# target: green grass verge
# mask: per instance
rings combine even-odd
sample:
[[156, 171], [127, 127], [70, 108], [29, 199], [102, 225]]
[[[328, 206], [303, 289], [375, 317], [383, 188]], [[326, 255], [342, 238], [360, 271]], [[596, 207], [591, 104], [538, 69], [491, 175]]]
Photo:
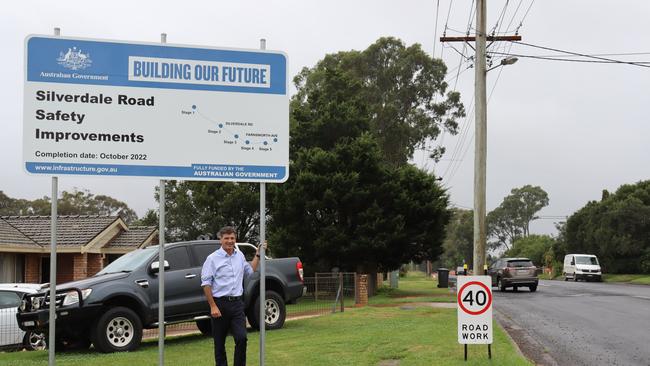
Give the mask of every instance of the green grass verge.
[[[400, 365], [484, 365], [489, 363], [486, 345], [469, 346], [469, 362], [463, 362], [463, 347], [457, 343], [456, 322], [456, 311], [452, 309], [439, 309], [422, 306], [411, 310], [403, 310], [398, 307], [370, 307], [351, 309], [341, 313], [286, 323], [283, 330], [267, 332], [266, 365], [308, 365], [312, 366], [327, 365], [377, 365], [381, 360], [400, 359]], [[157, 365], [158, 359], [157, 341], [147, 341], [137, 352], [110, 354], [100, 354], [92, 352], [71, 352], [56, 355], [57, 365], [73, 366], [134, 365], [142, 366]], [[165, 353], [166, 365], [213, 365], [212, 339], [199, 336], [187, 336], [167, 339]], [[518, 355], [507, 337], [499, 327], [495, 327], [492, 365], [531, 365], [525, 359]], [[47, 364], [47, 351], [32, 352], [16, 352], [0, 354], [1, 364], [9, 366], [33, 366]], [[259, 364], [259, 332], [249, 333], [248, 354], [249, 365]], [[230, 336], [227, 342], [227, 349], [232, 362], [233, 342]]]
[[382, 305], [394, 303], [419, 302], [455, 302], [455, 294], [447, 288], [437, 288], [438, 281], [426, 277], [424, 273], [420, 272], [409, 272], [406, 277], [400, 277], [398, 284], [398, 288], [394, 289], [385, 285], [380, 287], [377, 292], [376, 296], [369, 298], [369, 305]]
[[[398, 305], [404, 302], [422, 302], [434, 299], [441, 301], [453, 301], [453, 296], [448, 289], [437, 289], [436, 282], [421, 275], [410, 275], [405, 278], [400, 278], [399, 289], [383, 290], [381, 295], [373, 298], [371, 304], [381, 305], [358, 308], [346, 308], [345, 312], [288, 322], [282, 330], [267, 332], [266, 345], [266, 364], [270, 366], [277, 365], [307, 365], [312, 366], [327, 365], [374, 366], [383, 360], [400, 360], [400, 366], [417, 365], [531, 365], [524, 357], [520, 356], [503, 330], [495, 324], [491, 362], [487, 357], [487, 345], [470, 345], [468, 362], [463, 361], [463, 347], [457, 343], [456, 310], [420, 306], [401, 309]], [[154, 366], [158, 364], [157, 340], [146, 341], [136, 352], [112, 354], [100, 354], [93, 351], [60, 353], [56, 358], [57, 366], [94, 366], [118, 364], [123, 365]], [[171, 365], [213, 365], [213, 347], [211, 338], [195, 336], [170, 337], [166, 340], [165, 363]], [[48, 351], [0, 353], [0, 364], [4, 366], [34, 366], [47, 364]], [[248, 364], [259, 365], [259, 333], [253, 332], [248, 334]], [[233, 342], [230, 336], [227, 342], [228, 355], [232, 362]]]
[[602, 279], [606, 282], [617, 282], [637, 284], [650, 285], [650, 275], [640, 274], [604, 274]]

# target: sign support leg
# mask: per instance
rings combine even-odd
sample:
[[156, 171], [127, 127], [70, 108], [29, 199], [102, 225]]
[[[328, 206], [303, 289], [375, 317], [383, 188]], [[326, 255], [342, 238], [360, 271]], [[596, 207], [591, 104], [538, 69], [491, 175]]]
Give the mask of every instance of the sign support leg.
[[164, 255], [165, 233], [165, 205], [166, 201], [165, 194], [165, 180], [160, 180], [159, 187], [159, 267], [158, 275], [159, 279], [159, 291], [158, 328], [159, 366], [164, 366], [164, 354], [165, 332], [164, 307], [165, 285], [165, 268], [164, 263], [165, 259]]
[[492, 355], [491, 350], [491, 344], [488, 344], [488, 356], [490, 360], [491, 358], [491, 353]]
[[50, 263], [50, 277], [49, 281], [50, 285], [49, 298], [50, 298], [49, 311], [49, 336], [47, 345], [49, 349], [48, 359], [50, 366], [55, 366], [55, 346], [56, 306], [56, 297], [57, 253], [57, 224], [58, 186], [58, 177], [54, 176], [52, 180], [51, 217], [51, 240]]
[[464, 361], [468, 361], [467, 360], [468, 347], [466, 343], [464, 346]]
[[[265, 252], [264, 244], [266, 240], [266, 224], [265, 220], [266, 216], [266, 183], [262, 182], [260, 185], [260, 237], [260, 292], [259, 327], [260, 336], [259, 357], [259, 366], [265, 366], [265, 325], [266, 305], [265, 292], [266, 288], [265, 279], [266, 275]], [[266, 50], [266, 39], [260, 39], [260, 50]]]
[[[50, 279], [49, 277], [50, 291], [49, 318], [48, 340], [47, 344], [48, 350], [48, 366], [55, 366], [55, 343], [56, 309], [56, 291], [57, 259], [56, 255], [57, 247], [57, 234], [58, 182], [58, 176], [53, 176], [51, 180], [52, 184], [51, 209], [51, 238], [50, 261]], [[56, 27], [54, 31], [54, 36], [60, 36], [60, 28]]]

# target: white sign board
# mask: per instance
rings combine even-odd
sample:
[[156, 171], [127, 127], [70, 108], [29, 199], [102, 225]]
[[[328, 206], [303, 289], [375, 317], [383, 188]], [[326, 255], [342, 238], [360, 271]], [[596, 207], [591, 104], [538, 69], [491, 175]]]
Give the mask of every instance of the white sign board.
[[457, 276], [457, 283], [458, 333], [458, 342], [461, 344], [491, 344], [493, 339], [492, 304], [491, 277], [487, 276]]
[[166, 179], [182, 179], [279, 183], [287, 180], [289, 157], [289, 101], [287, 91], [287, 59], [284, 53], [271, 51], [204, 48], [154, 43], [140, 43], [41, 36], [28, 36], [25, 43], [26, 55], [24, 98], [24, 166], [29, 173], [52, 175], [74, 174], [83, 175], [156, 177]]

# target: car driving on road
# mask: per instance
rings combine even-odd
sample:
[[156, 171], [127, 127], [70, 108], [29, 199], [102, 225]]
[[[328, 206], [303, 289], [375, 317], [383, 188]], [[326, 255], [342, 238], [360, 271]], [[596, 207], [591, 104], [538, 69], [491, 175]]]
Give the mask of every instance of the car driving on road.
[[490, 275], [492, 280], [492, 286], [497, 286], [501, 291], [505, 291], [507, 287], [511, 287], [516, 291], [520, 287], [528, 287], [531, 292], [536, 292], [538, 284], [537, 269], [530, 259], [526, 258], [501, 258], [493, 263], [488, 270], [488, 275]]

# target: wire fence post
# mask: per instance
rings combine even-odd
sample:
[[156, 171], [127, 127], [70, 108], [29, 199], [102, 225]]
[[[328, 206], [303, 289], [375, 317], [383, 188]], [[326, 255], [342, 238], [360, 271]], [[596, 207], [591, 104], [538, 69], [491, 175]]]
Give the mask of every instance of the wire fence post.
[[354, 291], [355, 301], [355, 305], [359, 304], [359, 282], [358, 273], [355, 272], [354, 275]]
[[344, 312], [344, 301], [345, 295], [344, 288], [343, 273], [339, 273], [339, 287], [341, 295], [340, 300], [340, 311], [343, 312]]

